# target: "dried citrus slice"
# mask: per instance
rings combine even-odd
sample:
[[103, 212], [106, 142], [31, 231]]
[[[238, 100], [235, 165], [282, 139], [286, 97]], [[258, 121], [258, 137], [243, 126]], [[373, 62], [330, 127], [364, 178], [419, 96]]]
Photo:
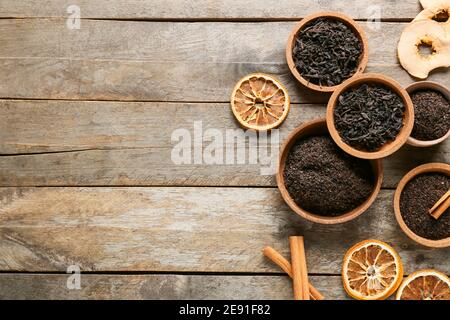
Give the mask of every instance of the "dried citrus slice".
[[270, 75], [259, 73], [254, 74], [250, 74], [238, 81], [233, 91], [231, 98], [231, 104], [233, 113], [241, 125], [247, 129], [264, 130], [268, 130], [278, 127], [286, 118], [290, 108], [290, 101], [287, 90], [280, 82]]
[[414, 272], [405, 279], [398, 291], [396, 297], [397, 300], [450, 300], [450, 279], [444, 274], [435, 270], [428, 269]]
[[395, 292], [401, 283], [403, 275], [403, 269], [400, 257], [394, 249], [386, 243], [376, 240], [365, 240], [355, 245], [347, 251], [343, 261], [342, 275], [344, 288], [350, 297], [361, 300], [382, 300], [387, 298]]

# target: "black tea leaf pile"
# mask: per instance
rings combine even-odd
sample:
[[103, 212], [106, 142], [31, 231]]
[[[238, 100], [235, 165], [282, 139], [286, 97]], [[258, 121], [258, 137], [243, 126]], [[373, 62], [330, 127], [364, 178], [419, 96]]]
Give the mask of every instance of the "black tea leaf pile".
[[438, 139], [446, 135], [450, 128], [450, 101], [440, 92], [432, 90], [419, 90], [411, 94], [411, 98], [414, 106], [415, 115], [414, 126], [411, 136], [419, 140], [428, 141]]
[[440, 240], [450, 237], [450, 209], [447, 209], [441, 217], [436, 220], [429, 214], [428, 210], [433, 207], [436, 202], [450, 189], [450, 177], [441, 173], [431, 173], [420, 175], [411, 180], [405, 187], [400, 198], [400, 209], [403, 219], [410, 230], [422, 237], [433, 240]]
[[290, 195], [298, 206], [312, 213], [323, 216], [339, 216], [356, 208], [369, 198], [375, 185], [375, 180], [370, 161], [356, 158], [346, 153], [337, 146], [329, 135], [319, 135], [299, 139], [289, 151], [286, 161], [284, 176], [286, 187]]
[[334, 109], [334, 123], [337, 131], [344, 142], [357, 149], [371, 152], [379, 150], [381, 146], [390, 141], [394, 140], [404, 125], [403, 120], [405, 110], [405, 106], [399, 95], [387, 87], [377, 84], [363, 84], [349, 89], [341, 94]]
[[293, 50], [293, 58], [296, 68], [302, 77], [314, 84], [322, 86], [333, 86], [338, 85], [352, 76], [356, 73], [363, 51], [363, 46], [361, 41], [352, 29], [342, 21], [328, 18], [318, 18], [306, 24], [297, 34]]

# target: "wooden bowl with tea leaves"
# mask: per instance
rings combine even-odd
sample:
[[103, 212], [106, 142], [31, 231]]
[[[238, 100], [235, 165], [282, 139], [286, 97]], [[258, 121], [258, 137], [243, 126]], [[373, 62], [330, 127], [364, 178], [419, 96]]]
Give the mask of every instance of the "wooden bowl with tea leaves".
[[399, 83], [392, 79], [380, 74], [362, 74], [348, 80], [333, 93], [328, 103], [326, 118], [329, 131], [336, 144], [346, 152], [356, 157], [364, 159], [379, 159], [387, 157], [401, 148], [407, 141], [412, 131], [414, 123], [414, 109], [409, 95]]
[[[443, 248], [450, 247], [450, 236], [445, 238], [437, 239], [432, 239], [426, 238], [424, 233], [422, 236], [413, 231], [415, 227], [412, 225], [408, 226], [407, 221], [404, 217], [405, 212], [402, 213], [402, 206], [401, 201], [405, 201], [409, 199], [402, 199], [409, 183], [410, 183], [419, 177], [424, 177], [428, 174], [441, 174], [450, 177], [450, 165], [443, 163], [430, 163], [416, 167], [402, 178], [397, 187], [394, 196], [393, 205], [396, 219], [403, 232], [412, 240], [422, 245], [433, 248]], [[427, 205], [425, 212], [421, 212], [421, 206], [418, 201], [428, 201], [426, 200], [432, 196], [423, 194], [430, 191], [430, 187], [423, 191], [419, 190], [415, 191], [420, 195], [420, 198], [413, 199], [417, 203], [408, 203], [414, 215], [424, 215], [423, 220], [418, 221], [421, 232], [428, 232], [429, 227], [437, 228], [439, 223], [444, 223], [444, 225], [439, 228], [446, 228], [448, 234], [448, 226], [445, 225], [446, 222], [440, 219], [446, 219], [447, 222], [450, 218], [442, 216], [437, 220], [436, 220], [429, 215], [428, 207], [432, 208], [435, 203], [436, 199], [439, 199], [440, 195], [434, 195], [434, 199], [430, 199]], [[445, 193], [444, 189], [441, 193]]]
[[[434, 91], [440, 93], [450, 104], [450, 90], [446, 87], [438, 83], [430, 81], [422, 81], [413, 83], [406, 87], [406, 90], [410, 95], [412, 99], [412, 94], [416, 93], [420, 91]], [[414, 138], [415, 129], [413, 129], [412, 135], [408, 138], [407, 143], [412, 146], [419, 147], [430, 147], [441, 143], [450, 137], [450, 128], [446, 133], [440, 137], [434, 139], [428, 140]], [[417, 121], [417, 111], [415, 115]], [[443, 122], [446, 120], [442, 120]]]
[[[381, 160], [368, 160], [355, 158], [347, 154], [337, 147], [329, 135], [325, 118], [311, 121], [300, 126], [290, 134], [282, 146], [279, 161], [278, 171], [276, 176], [278, 187], [283, 198], [290, 208], [303, 218], [316, 223], [329, 225], [347, 222], [356, 218], [368, 209], [376, 198], [381, 188], [383, 177], [383, 172]], [[340, 199], [350, 199], [347, 195], [352, 195], [357, 187], [352, 183], [353, 179], [343, 179], [338, 176], [341, 163], [343, 167], [353, 170], [353, 164], [364, 163], [363, 171], [353, 171], [354, 176], [368, 175], [370, 181], [366, 189], [366, 193], [347, 209], [337, 211], [332, 215], [315, 212], [308, 206], [312, 201], [313, 205], [318, 199], [327, 205]], [[296, 175], [306, 173], [315, 180], [308, 182], [302, 181], [301, 192], [305, 200], [300, 202], [294, 193], [290, 193], [289, 176], [289, 169], [292, 173], [293, 167]], [[308, 149], [302, 149], [307, 144], [298, 146], [305, 141], [313, 149], [319, 147], [319, 143], [327, 143], [328, 148], [337, 154], [335, 158], [331, 157], [327, 160], [321, 153], [308, 153]], [[292, 161], [294, 150], [299, 150], [298, 154], [307, 155], [308, 161], [303, 168], [292, 165]], [[321, 177], [327, 182], [332, 181], [340, 186], [336, 188], [331, 188], [321, 181]], [[318, 144], [313, 139], [321, 139]], [[334, 171], [328, 171], [332, 166]], [[335, 165], [339, 161], [339, 167]], [[348, 163], [354, 160], [355, 163]]]
[[290, 71], [301, 84], [310, 89], [320, 92], [333, 92], [346, 80], [363, 72], [367, 66], [369, 49], [368, 48], [368, 41], [364, 31], [354, 20], [343, 14], [335, 12], [319, 12], [306, 17], [294, 27], [288, 39], [286, 50], [286, 58]]

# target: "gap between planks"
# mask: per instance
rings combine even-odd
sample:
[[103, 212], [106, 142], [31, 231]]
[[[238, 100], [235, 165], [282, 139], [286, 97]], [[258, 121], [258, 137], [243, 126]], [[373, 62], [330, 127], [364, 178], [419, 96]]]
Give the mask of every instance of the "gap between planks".
[[[271, 22], [291, 22], [300, 21], [306, 17], [290, 17], [268, 18], [191, 18], [106, 18], [92, 17], [86, 18], [80, 17], [80, 20], [85, 21], [109, 21], [132, 22], [165, 22], [169, 23], [198, 22], [212, 23], [216, 22], [221, 23], [240, 23]], [[67, 17], [54, 17], [48, 16], [30, 17], [9, 16], [11, 17], [0, 17], [0, 20], [45, 20], [64, 21], [68, 19]], [[412, 21], [412, 18], [382, 18], [378, 21], [388, 23], [408, 23]], [[369, 20], [369, 18], [357, 18], [353, 21], [364, 22]]]
[[[280, 271], [281, 272], [225, 272], [191, 271], [193, 272], [185, 271], [129, 271], [125, 270], [115, 271], [109, 271], [81, 271], [81, 274], [86, 275], [167, 275], [202, 276], [271, 276], [275, 277], [284, 276], [289, 276], [285, 273]], [[4, 274], [25, 275], [66, 275], [69, 273], [62, 271], [41, 271], [11, 270], [0, 270], [0, 275]], [[333, 277], [340, 276], [342, 275], [338, 273], [308, 273], [308, 276]]]
[[[91, 99], [73, 99], [51, 98], [26, 98], [4, 97], [0, 97], [0, 101], [11, 101], [20, 102], [37, 101], [68, 102], [97, 102], [120, 103], [126, 104], [129, 103], [154, 103], [177, 104], [222, 104], [226, 103], [229, 104], [231, 100], [225, 100], [221, 101], [219, 100], [215, 100], [207, 101], [209, 100], [200, 101], [196, 101], [182, 100], [184, 101], [170, 100], [113, 100]], [[310, 105], [326, 107], [326, 105], [322, 102], [297, 102], [289, 104], [292, 106]]]
[[[277, 189], [277, 186], [251, 185], [238, 185], [240, 186], [232, 185], [194, 185], [182, 184], [178, 185], [173, 185], [33, 185], [25, 185], [27, 186], [19, 185], [9, 185], [1, 186], [1, 188], [56, 188], [109, 188], [172, 188], [228, 188], [232, 189], [241, 188], [264, 189]], [[397, 187], [382, 187], [381, 190], [395, 190]]]

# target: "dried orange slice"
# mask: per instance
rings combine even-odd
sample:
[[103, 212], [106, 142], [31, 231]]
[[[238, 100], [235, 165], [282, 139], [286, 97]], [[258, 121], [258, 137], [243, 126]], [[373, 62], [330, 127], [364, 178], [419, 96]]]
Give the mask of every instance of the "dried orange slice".
[[258, 130], [269, 130], [278, 127], [287, 117], [290, 107], [290, 100], [286, 88], [276, 79], [270, 75], [259, 73], [247, 75], [247, 76], [239, 80], [234, 89], [231, 98], [231, 104], [233, 113], [239, 122], [244, 128]]
[[347, 251], [343, 261], [342, 275], [344, 288], [350, 297], [361, 300], [382, 300], [387, 298], [395, 292], [401, 283], [403, 275], [403, 268], [401, 260], [398, 254], [392, 247], [385, 243], [377, 240], [365, 240], [355, 245]]
[[396, 297], [397, 300], [450, 300], [450, 279], [444, 274], [438, 271], [429, 269], [414, 272], [405, 279], [398, 291]]

